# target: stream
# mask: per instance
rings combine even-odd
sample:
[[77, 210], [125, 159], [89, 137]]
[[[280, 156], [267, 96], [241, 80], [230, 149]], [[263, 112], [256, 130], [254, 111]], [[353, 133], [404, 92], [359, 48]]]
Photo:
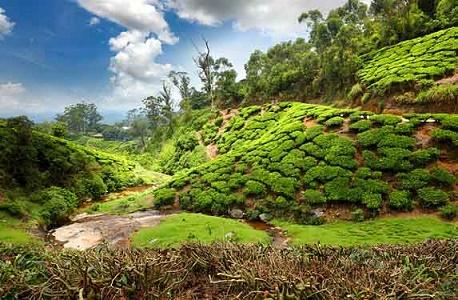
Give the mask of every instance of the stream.
[[[103, 243], [107, 243], [119, 247], [126, 248], [130, 248], [130, 236], [141, 228], [157, 226], [162, 219], [180, 211], [173, 211], [163, 212], [151, 209], [132, 213], [125, 215], [115, 215], [104, 213], [97, 213], [93, 214], [81, 213], [73, 217], [68, 224], [49, 231], [48, 236], [57, 244], [67, 248], [83, 250], [95, 247]], [[254, 229], [267, 232], [272, 239], [271, 247], [285, 249], [288, 245], [288, 239], [280, 228], [261, 221], [243, 221]], [[140, 186], [126, 189], [120, 192], [108, 194], [102, 198], [102, 202], [110, 201], [143, 192], [152, 187], [150, 186]], [[88, 206], [84, 204], [83, 208]]]

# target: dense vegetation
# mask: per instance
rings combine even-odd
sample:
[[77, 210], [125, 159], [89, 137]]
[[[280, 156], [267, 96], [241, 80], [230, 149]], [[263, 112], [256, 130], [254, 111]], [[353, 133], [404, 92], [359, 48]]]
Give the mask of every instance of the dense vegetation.
[[[425, 208], [437, 208], [456, 198], [453, 189], [457, 176], [440, 167], [438, 160], [440, 156], [455, 161], [454, 152], [448, 149], [447, 144], [457, 145], [458, 116], [443, 114], [410, 114], [402, 117], [388, 114], [376, 114], [349, 109], [338, 109], [316, 105], [283, 102], [278, 105], [253, 106], [244, 108], [227, 122], [220, 133], [211, 136], [207, 141], [215, 143], [218, 147], [219, 155], [213, 160], [175, 177], [167, 186], [154, 192], [156, 207], [171, 205], [175, 203], [175, 192], [179, 193], [179, 205], [184, 209], [215, 214], [226, 214], [229, 209], [236, 207], [244, 209], [248, 218], [256, 218], [261, 212], [281, 217], [290, 216], [301, 222], [311, 223], [323, 221], [311, 215], [311, 208], [329, 203], [347, 203], [365, 208], [372, 214], [388, 209], [408, 210], [419, 205]], [[414, 137], [427, 124], [434, 126], [429, 142], [425, 145]]]
[[20, 217], [31, 217], [40, 221], [47, 225], [53, 225], [66, 218], [84, 199], [98, 199], [106, 193], [119, 190], [124, 187], [139, 184], [143, 181], [134, 173], [135, 165], [117, 156], [78, 145], [72, 142], [33, 130], [31, 122], [23, 117], [0, 121], [0, 151], [2, 155], [0, 159], [0, 191], [2, 198], [0, 205], [0, 210], [5, 211], [12, 215]]
[[396, 246], [379, 246], [372, 248], [337, 248], [322, 246], [311, 246], [281, 250], [255, 245], [218, 244], [209, 246], [187, 245], [177, 249], [161, 250], [132, 250], [128, 251], [110, 248], [95, 249], [83, 252], [69, 251], [57, 251], [45, 252], [40, 248], [0, 247], [0, 297], [15, 298], [40, 299], [44, 296], [51, 298], [74, 299], [81, 298], [88, 299], [144, 298], [165, 299], [232, 299], [236, 298], [255, 299], [264, 298], [295, 299], [299, 298], [326, 299], [425, 298], [452, 299], [457, 293], [456, 265], [458, 246], [457, 241], [430, 241], [418, 245]]
[[[434, 79], [442, 78], [446, 75], [451, 75], [456, 68], [458, 47], [458, 27], [454, 27], [449, 29], [444, 30], [422, 37], [402, 42], [394, 46], [384, 48], [364, 56], [361, 70], [357, 74], [365, 88], [373, 95], [383, 95], [398, 90], [415, 90], [415, 85], [419, 85], [419, 90], [426, 90], [435, 85]], [[455, 91], [454, 97], [450, 97], [450, 102], [454, 102], [458, 96]], [[401, 97], [398, 101], [405, 102], [409, 100]], [[352, 97], [358, 96], [358, 93], [353, 92]], [[414, 103], [415, 97], [410, 99], [410, 103]], [[421, 103], [428, 102], [428, 100], [423, 100], [419, 99]]]

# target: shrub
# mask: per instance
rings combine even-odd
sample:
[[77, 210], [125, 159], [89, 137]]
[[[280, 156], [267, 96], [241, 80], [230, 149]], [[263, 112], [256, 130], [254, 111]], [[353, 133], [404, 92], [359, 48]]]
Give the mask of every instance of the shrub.
[[16, 217], [22, 217], [27, 216], [27, 211], [25, 207], [21, 202], [14, 200], [8, 200], [5, 202], [1, 202], [0, 205], [0, 211], [4, 211], [8, 213], [10, 215]]
[[447, 219], [452, 220], [456, 218], [458, 214], [458, 205], [453, 203], [450, 203], [440, 208], [440, 210], [441, 216]]
[[401, 122], [401, 117], [395, 115], [387, 114], [381, 114], [377, 115], [374, 115], [370, 116], [370, 120], [374, 122], [375, 124], [386, 125], [395, 125]]
[[349, 128], [350, 130], [358, 132], [362, 132], [368, 130], [372, 127], [372, 121], [368, 120], [360, 120], [350, 125]]
[[337, 116], [338, 117], [333, 117], [329, 119], [325, 122], [325, 125], [328, 127], [338, 127], [342, 125], [344, 121], [344, 118]]
[[308, 189], [303, 192], [303, 196], [306, 202], [313, 205], [314, 204], [321, 204], [326, 203], [326, 199], [325, 197], [320, 191], [316, 190]]
[[358, 134], [357, 137], [357, 141], [362, 147], [367, 148], [374, 146], [375, 146], [385, 138], [389, 132], [390, 134], [390, 130], [386, 128], [375, 128]]
[[365, 217], [364, 211], [361, 209], [356, 209], [351, 212], [351, 217], [354, 222], [360, 222], [364, 221]]
[[451, 130], [449, 130], [438, 128], [433, 131], [431, 136], [436, 140], [440, 142], [451, 142], [455, 145], [458, 145], [458, 133]]
[[153, 190], [154, 202], [154, 206], [157, 208], [168, 205], [172, 205], [174, 203], [176, 194], [176, 190], [172, 188], [160, 188], [154, 191]]
[[458, 84], [445, 84], [441, 85], [437, 85], [425, 91], [420, 92], [415, 100], [419, 103], [454, 103], [458, 97]]
[[445, 185], [453, 185], [456, 181], [456, 179], [454, 175], [450, 173], [446, 170], [441, 168], [437, 168], [437, 167], [430, 170], [432, 178], [440, 184]]
[[432, 187], [426, 187], [418, 190], [418, 194], [421, 204], [425, 207], [429, 208], [433, 208], [438, 207], [443, 205], [448, 201], [449, 197], [449, 195], [445, 192], [441, 190], [436, 189]]
[[410, 210], [412, 207], [412, 201], [410, 193], [408, 191], [398, 190], [393, 190], [389, 195], [389, 201], [390, 207], [397, 209], [406, 210]]
[[426, 149], [423, 149], [417, 150], [413, 152], [410, 158], [410, 161], [417, 166], [423, 166], [427, 164], [429, 162], [438, 158], [440, 154], [440, 150], [436, 148], [430, 148]]
[[431, 179], [431, 176], [426, 169], [416, 169], [408, 173], [401, 173], [396, 175], [396, 177], [399, 182], [399, 184], [400, 188], [405, 189], [417, 190], [418, 189], [424, 187], [428, 184]]
[[38, 193], [39, 202], [43, 204], [40, 213], [42, 220], [45, 224], [49, 226], [58, 225], [68, 217], [76, 208], [78, 204], [78, 199], [76, 195], [70, 191], [63, 188], [56, 187], [52, 187], [42, 191]]
[[368, 193], [364, 193], [362, 196], [362, 201], [369, 209], [376, 210], [380, 208], [382, 203], [382, 195], [378, 194]]
[[245, 184], [245, 194], [250, 195], [254, 195], [259, 196], [264, 194], [265, 192], [265, 188], [264, 184], [254, 180], [248, 180]]
[[383, 137], [380, 141], [377, 146], [380, 148], [384, 147], [391, 148], [412, 148], [415, 144], [415, 139], [410, 137], [393, 134], [388, 134]]
[[363, 89], [360, 83], [355, 83], [357, 84], [353, 85], [351, 89], [347, 95], [347, 98], [352, 101], [353, 101], [359, 97], [363, 94]]

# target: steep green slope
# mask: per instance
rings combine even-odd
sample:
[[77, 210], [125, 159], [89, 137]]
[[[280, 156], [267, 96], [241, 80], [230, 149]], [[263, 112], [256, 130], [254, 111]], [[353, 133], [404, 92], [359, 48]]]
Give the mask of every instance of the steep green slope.
[[458, 26], [453, 28], [442, 30], [426, 36], [402, 42], [396, 45], [378, 50], [363, 57], [363, 68], [357, 73], [361, 81], [368, 89], [382, 95], [386, 91], [393, 88], [418, 83], [422, 80], [427, 79], [435, 79], [440, 78], [448, 74], [452, 74], [457, 65], [458, 39]]
[[105, 193], [115, 191], [127, 186], [136, 185], [142, 183], [142, 178], [138, 175], [134, 165], [121, 157], [79, 145], [75, 143], [32, 130], [30, 122], [23, 118], [16, 118], [0, 122], [0, 175], [0, 210], [13, 216], [26, 219], [30, 218], [48, 225], [54, 224], [65, 218], [83, 201], [89, 198], [98, 199]]
[[337, 109], [325, 106], [285, 102], [278, 105], [253, 106], [242, 109], [239, 114], [233, 117], [211, 141], [217, 144], [220, 154], [215, 159], [173, 179], [167, 186], [155, 192], [155, 202], [158, 207], [173, 204], [178, 191], [179, 205], [184, 209], [215, 214], [226, 214], [230, 208], [238, 207], [245, 210], [247, 217], [257, 217], [261, 212], [283, 217], [290, 216], [301, 222], [321, 222], [310, 213], [311, 208], [329, 203], [346, 203], [366, 208], [373, 213], [390, 208], [408, 210], [415, 206], [438, 208], [457, 196], [453, 192], [457, 176], [440, 166], [457, 166], [456, 148], [458, 144], [458, 116], [443, 114], [412, 114], [401, 117], [393, 115], [380, 115], [348, 109]]

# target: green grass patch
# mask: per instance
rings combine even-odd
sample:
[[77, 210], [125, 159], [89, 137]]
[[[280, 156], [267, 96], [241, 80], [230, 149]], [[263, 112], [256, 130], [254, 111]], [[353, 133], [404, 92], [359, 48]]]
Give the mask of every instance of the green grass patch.
[[99, 202], [95, 203], [85, 210], [89, 213], [97, 213], [120, 214], [125, 214], [130, 213], [141, 210], [147, 209], [153, 207], [153, 199], [152, 192], [154, 188], [152, 188], [142, 192], [132, 195], [126, 196], [104, 202]]
[[132, 236], [132, 244], [136, 247], [164, 247], [177, 246], [185, 242], [198, 242], [206, 244], [218, 241], [229, 241], [245, 243], [263, 243], [265, 244], [269, 242], [269, 235], [265, 232], [253, 229], [248, 225], [237, 220], [192, 213], [181, 213], [179, 214], [170, 216], [166, 218], [157, 226], [140, 230]]
[[39, 241], [30, 235], [25, 229], [26, 224], [22, 223], [18, 220], [9, 216], [9, 215], [0, 211], [0, 242], [13, 244], [17, 245], [21, 245], [37, 243]]
[[292, 239], [292, 244], [297, 245], [319, 243], [326, 245], [351, 246], [358, 245], [393, 244], [398, 244], [420, 242], [427, 239], [437, 239], [458, 238], [458, 229], [456, 224], [449, 223], [432, 216], [423, 216], [419, 217], [390, 217], [357, 223], [351, 222], [340, 221], [319, 226], [292, 224], [284, 221], [276, 220], [272, 223], [284, 229]]

